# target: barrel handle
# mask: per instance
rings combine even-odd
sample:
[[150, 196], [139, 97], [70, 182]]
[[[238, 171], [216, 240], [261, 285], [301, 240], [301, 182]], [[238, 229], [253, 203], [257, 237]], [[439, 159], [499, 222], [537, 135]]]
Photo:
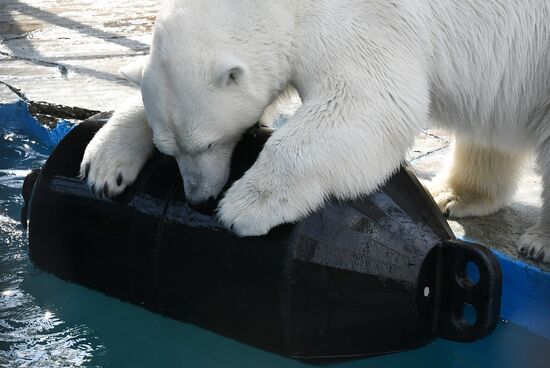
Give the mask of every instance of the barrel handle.
[[464, 342], [470, 342], [484, 337], [493, 331], [499, 321], [502, 284], [502, 273], [497, 259], [491, 251], [481, 245], [457, 240], [448, 240], [443, 242], [440, 251], [441, 272], [438, 278], [440, 283], [440, 298], [438, 332], [439, 336], [447, 339]]

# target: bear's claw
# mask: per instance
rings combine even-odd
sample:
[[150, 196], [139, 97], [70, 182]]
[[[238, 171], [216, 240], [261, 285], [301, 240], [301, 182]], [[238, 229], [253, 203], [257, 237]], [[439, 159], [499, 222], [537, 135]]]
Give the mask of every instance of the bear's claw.
[[86, 165], [84, 174], [81, 177], [81, 179], [86, 179], [89, 175], [90, 167], [90, 163], [87, 163]]

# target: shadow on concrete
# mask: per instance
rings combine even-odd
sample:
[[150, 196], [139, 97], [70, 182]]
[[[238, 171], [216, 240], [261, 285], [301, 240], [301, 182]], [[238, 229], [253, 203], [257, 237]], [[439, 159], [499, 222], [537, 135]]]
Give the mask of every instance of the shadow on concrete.
[[[7, 9], [9, 6], [15, 9], [19, 12], [33, 18], [39, 19], [47, 23], [56, 25], [62, 27], [72, 29], [90, 36], [100, 38], [105, 41], [117, 44], [124, 47], [137, 51], [144, 51], [149, 49], [148, 45], [139, 41], [129, 39], [120, 35], [104, 31], [84, 24], [65, 17], [62, 17], [55, 14], [29, 5], [17, 0], [2, 0], [3, 4], [3, 9]], [[19, 29], [14, 20], [11, 24], [14, 25], [15, 29]]]
[[[107, 42], [111, 42], [135, 51], [138, 56], [141, 53], [145, 54], [149, 47], [147, 44], [112, 33], [97, 29], [65, 17], [62, 17], [52, 13], [29, 5], [17, 0], [2, 0], [2, 6], [0, 10], [8, 16], [8, 25], [5, 29], [10, 32], [12, 37], [7, 37], [0, 35], [0, 39], [5, 46], [12, 51], [9, 53], [0, 53], [1, 54], [13, 58], [30, 62], [38, 65], [57, 68], [62, 76], [67, 77], [69, 69], [76, 73], [86, 75], [103, 80], [116, 81], [126, 81], [120, 75], [96, 70], [80, 66], [67, 66], [56, 61], [60, 59], [60, 57], [52, 58], [43, 57], [33, 46], [26, 37], [28, 30], [22, 29], [19, 23], [10, 17], [11, 10], [15, 10], [32, 18], [38, 19], [47, 23], [74, 30], [87, 35], [98, 38]], [[17, 48], [13, 48], [10, 44], [9, 40], [14, 40], [23, 45]], [[96, 59], [101, 57], [79, 57], [71, 58], [74, 60], [79, 60]], [[26, 55], [21, 55], [18, 51], [22, 49], [25, 49]]]
[[450, 219], [450, 225], [457, 234], [471, 240], [484, 244], [505, 254], [541, 269], [550, 272], [550, 265], [520, 256], [517, 249], [517, 242], [523, 233], [529, 228], [537, 223], [541, 212], [541, 208], [534, 206], [517, 203], [512, 203], [510, 206], [506, 207], [494, 214], [486, 216], [457, 219]]

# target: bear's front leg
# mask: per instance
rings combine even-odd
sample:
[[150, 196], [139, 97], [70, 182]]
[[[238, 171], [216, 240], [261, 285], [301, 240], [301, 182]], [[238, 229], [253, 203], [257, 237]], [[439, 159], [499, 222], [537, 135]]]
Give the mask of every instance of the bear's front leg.
[[[414, 98], [423, 94], [422, 90], [410, 99], [404, 88], [399, 91], [385, 90], [385, 85], [381, 85], [382, 92], [372, 92], [374, 97], [365, 97], [360, 90], [346, 91], [339, 90], [315, 100], [305, 102], [285, 126], [275, 132], [267, 142], [258, 159], [251, 169], [227, 191], [218, 208], [218, 218], [221, 223], [241, 236], [264, 235], [274, 226], [300, 220], [321, 207], [329, 197], [345, 200], [372, 193], [399, 167], [426, 117], [428, 109], [427, 99]], [[351, 95], [357, 98], [344, 98]], [[348, 110], [347, 103], [352, 105]]]
[[114, 196], [119, 194], [136, 179], [141, 169], [151, 154], [153, 149], [152, 133], [147, 123], [140, 95], [129, 102], [122, 108], [116, 111], [109, 121], [96, 134], [86, 148], [80, 168], [80, 178], [85, 179], [95, 193], [107, 196]]

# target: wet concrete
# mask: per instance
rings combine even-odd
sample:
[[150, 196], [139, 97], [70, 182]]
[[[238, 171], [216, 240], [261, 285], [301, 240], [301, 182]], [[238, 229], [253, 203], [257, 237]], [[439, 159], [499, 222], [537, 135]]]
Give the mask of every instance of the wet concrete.
[[[161, 0], [134, 0], [123, 2], [100, 0], [0, 0], [0, 85], [0, 103], [12, 102], [23, 96], [32, 102], [45, 101], [45, 104], [34, 103], [37, 116], [46, 115], [42, 121], [46, 123], [54, 117], [76, 111], [112, 111], [126, 98], [136, 93], [136, 89], [116, 72], [119, 68], [146, 55], [149, 48], [154, 17]], [[541, 208], [541, 182], [531, 162], [526, 169], [518, 191], [510, 206], [491, 216], [450, 221], [451, 227], [460, 236], [465, 236], [499, 250], [506, 254], [517, 257], [515, 243], [524, 230], [535, 223]], [[418, 136], [416, 145], [408, 155], [419, 177], [430, 180], [447, 161], [446, 156], [449, 151], [450, 138], [441, 132], [427, 130]], [[550, 266], [531, 261], [526, 262], [550, 272]]]
[[[122, 100], [136, 93], [134, 88], [117, 73], [120, 67], [141, 57], [148, 52], [151, 39], [151, 31], [160, 0], [135, 0], [124, 2], [97, 0], [1, 0], [0, 5], [0, 80], [21, 90], [30, 100], [103, 111], [113, 110]], [[0, 92], [0, 102], [9, 97]]]

